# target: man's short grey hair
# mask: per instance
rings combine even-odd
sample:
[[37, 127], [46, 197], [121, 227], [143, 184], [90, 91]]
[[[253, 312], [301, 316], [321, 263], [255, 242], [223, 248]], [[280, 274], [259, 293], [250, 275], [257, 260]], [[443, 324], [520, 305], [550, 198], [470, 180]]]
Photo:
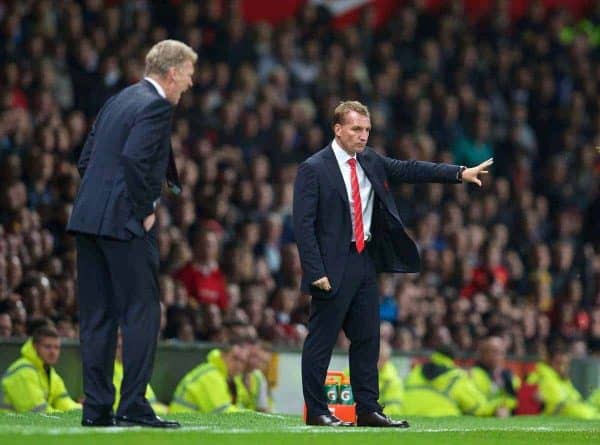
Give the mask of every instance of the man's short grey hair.
[[163, 77], [168, 73], [169, 68], [174, 67], [180, 67], [185, 61], [189, 60], [194, 64], [197, 60], [198, 56], [193, 49], [184, 43], [176, 40], [164, 40], [155, 44], [150, 50], [146, 56], [145, 63], [145, 76], [154, 74]]

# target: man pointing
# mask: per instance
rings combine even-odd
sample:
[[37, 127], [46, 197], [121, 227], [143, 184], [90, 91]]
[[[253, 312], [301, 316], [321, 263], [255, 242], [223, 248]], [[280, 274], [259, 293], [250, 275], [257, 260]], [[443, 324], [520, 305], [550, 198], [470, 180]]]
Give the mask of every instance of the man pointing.
[[371, 128], [368, 108], [356, 100], [339, 103], [334, 112], [333, 121], [334, 139], [330, 144], [300, 164], [295, 184], [293, 216], [294, 230], [303, 269], [302, 290], [312, 295], [309, 332], [304, 345], [302, 359], [303, 392], [308, 411], [307, 424], [325, 426], [351, 426], [330, 414], [323, 389], [327, 369], [339, 331], [343, 329], [351, 344], [349, 354], [351, 381], [357, 405], [357, 426], [408, 427], [407, 421], [395, 421], [384, 415], [378, 403], [379, 301], [376, 274], [380, 272], [414, 273], [420, 270], [420, 258], [416, 245], [406, 233], [398, 213], [390, 185], [394, 183], [422, 183], [433, 182], [450, 183], [471, 182], [481, 186], [480, 176], [493, 161], [489, 160], [473, 168], [416, 161], [402, 161], [382, 156], [366, 145]]

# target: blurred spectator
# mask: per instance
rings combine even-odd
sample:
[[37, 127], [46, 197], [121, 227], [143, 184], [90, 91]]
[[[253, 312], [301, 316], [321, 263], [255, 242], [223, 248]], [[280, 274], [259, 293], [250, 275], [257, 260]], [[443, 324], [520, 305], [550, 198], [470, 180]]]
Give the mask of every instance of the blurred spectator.
[[580, 393], [574, 386], [569, 377], [569, 371], [572, 355], [567, 346], [561, 342], [555, 342], [551, 347], [545, 361], [538, 363], [527, 379], [527, 384], [537, 385], [537, 397], [541, 401], [544, 414], [587, 419], [600, 419], [600, 413], [595, 406], [584, 401]]
[[[113, 405], [113, 410], [115, 413], [118, 409], [121, 397], [121, 385], [123, 380], [124, 374], [122, 351], [122, 336], [119, 331], [117, 338], [117, 344], [112, 382], [115, 389], [115, 397]], [[163, 415], [167, 413], [168, 407], [158, 401], [156, 396], [152, 388], [149, 383], [146, 388], [145, 397], [151, 405], [154, 411], [158, 414]]]
[[511, 411], [515, 409], [517, 405], [517, 392], [521, 385], [520, 378], [512, 373], [510, 369], [506, 368], [506, 347], [503, 337], [491, 335], [479, 341], [478, 356], [476, 364], [470, 368], [469, 373], [477, 388], [485, 395], [488, 400], [502, 400], [503, 404]]
[[174, 273], [174, 277], [182, 282], [185, 286], [190, 296], [202, 304], [215, 304], [222, 310], [226, 310], [228, 305], [227, 285], [224, 276], [219, 267], [218, 261], [219, 255], [219, 248], [217, 236], [213, 231], [198, 231], [195, 236], [193, 244], [193, 260], [180, 270]]
[[5, 338], [3, 339], [10, 338], [12, 335], [12, 321], [10, 315], [7, 313], [0, 313], [0, 338]]
[[443, 416], [455, 416], [463, 414], [478, 416], [492, 416], [505, 417], [509, 414], [507, 407], [502, 400], [488, 400], [485, 396], [475, 385], [466, 371], [455, 365], [454, 358], [454, 348], [448, 345], [439, 344], [426, 364], [414, 366], [405, 381], [404, 414], [436, 417]]
[[70, 318], [66, 316], [60, 316], [55, 321], [56, 329], [58, 334], [61, 338], [76, 339], [78, 338], [78, 334], [76, 331]]
[[270, 390], [266, 375], [271, 360], [272, 354], [269, 347], [258, 342], [254, 342], [250, 347], [247, 363], [243, 373], [235, 378], [236, 387], [238, 388], [238, 394], [242, 393], [247, 396], [240, 401], [240, 405], [244, 408], [254, 411], [263, 412], [272, 412], [272, 400], [270, 394]]
[[186, 374], [178, 384], [169, 408], [169, 412], [180, 412], [225, 413], [238, 412], [243, 409], [242, 404], [245, 397], [237, 392], [242, 386], [236, 385], [234, 378], [243, 373], [248, 361], [249, 348], [247, 344], [238, 340], [226, 346], [223, 350], [215, 349], [209, 352], [206, 362], [199, 365]]
[[490, 121], [484, 117], [478, 117], [473, 125], [472, 135], [469, 137], [460, 137], [453, 148], [454, 156], [454, 162], [457, 164], [470, 166], [477, 165], [492, 157], [494, 153], [489, 141], [490, 135]]
[[[174, 117], [172, 142], [183, 185], [180, 197], [164, 197], [158, 207], [161, 300], [165, 309], [164, 339], [224, 341], [235, 330], [252, 330], [276, 343], [301, 346], [309, 313], [309, 297], [298, 292], [301, 271], [290, 223], [292, 189], [297, 163], [331, 140], [327, 116], [341, 99], [358, 99], [372, 108], [373, 129], [369, 145], [393, 157], [470, 164], [494, 156], [493, 177], [478, 190], [404, 184], [393, 190], [402, 219], [422, 250], [423, 273], [380, 279], [381, 317], [393, 327], [389, 340], [395, 349], [407, 351], [429, 346], [433, 330], [472, 352], [477, 339], [499, 329], [504, 333], [508, 354], [542, 353], [549, 335], [558, 334], [577, 341], [580, 352], [600, 353], [600, 158], [596, 149], [600, 141], [599, 91], [596, 85], [600, 53], [566, 14], [550, 14], [540, 2], [533, 2], [527, 13], [513, 24], [500, 7], [472, 23], [464, 17], [459, 3], [433, 12], [415, 2], [399, 2], [383, 27], [373, 28], [367, 13], [361, 22], [341, 30], [331, 26], [315, 7], [301, 8], [296, 18], [277, 25], [244, 23], [239, 1], [222, 8], [219, 2], [175, 2], [167, 14], [161, 2], [72, 1], [53, 9], [52, 2], [4, 2], [0, 15], [0, 180], [0, 309], [0, 327], [12, 323], [12, 337], [26, 337], [28, 321], [40, 317], [54, 320], [61, 336], [77, 336], [74, 241], [63, 231], [79, 182], [75, 163], [98, 108], [110, 94], [141, 79], [144, 53], [153, 42], [170, 37], [183, 39], [201, 54], [193, 92], [183, 100]], [[247, 288], [260, 287], [262, 298], [247, 298]]]
[[48, 326], [41, 326], [33, 332], [32, 337], [25, 342], [21, 349], [21, 357], [9, 366], [0, 383], [0, 395], [3, 401], [2, 406], [3, 411], [22, 413], [22, 412], [53, 413], [81, 409], [81, 405], [72, 400], [67, 392], [64, 382], [54, 367], [57, 363], [60, 356], [60, 340], [55, 329]]
[[392, 416], [398, 416], [403, 414], [404, 392], [404, 386], [397, 369], [390, 360], [391, 356], [391, 347], [388, 342], [382, 339], [380, 346], [380, 353], [378, 363], [379, 377], [379, 398], [378, 402], [383, 408], [384, 415]]

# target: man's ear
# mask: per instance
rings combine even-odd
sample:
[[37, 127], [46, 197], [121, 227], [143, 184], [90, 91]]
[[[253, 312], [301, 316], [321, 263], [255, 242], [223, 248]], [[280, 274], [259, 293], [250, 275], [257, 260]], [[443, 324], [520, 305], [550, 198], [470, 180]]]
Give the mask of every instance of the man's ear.
[[168, 72], [168, 80], [174, 81], [176, 77], [177, 73], [177, 68], [175, 67], [169, 67]]
[[335, 135], [338, 136], [338, 134], [341, 130], [341, 124], [337, 123], [336, 123], [333, 128], [334, 132]]

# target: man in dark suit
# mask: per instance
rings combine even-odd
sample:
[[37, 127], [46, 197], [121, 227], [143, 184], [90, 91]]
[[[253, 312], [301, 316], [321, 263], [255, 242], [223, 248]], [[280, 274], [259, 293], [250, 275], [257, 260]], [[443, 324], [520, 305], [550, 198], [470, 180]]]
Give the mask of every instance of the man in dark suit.
[[[82, 422], [83, 426], [107, 426], [115, 424], [123, 426], [178, 427], [179, 423], [165, 421], [157, 417], [145, 397], [145, 391], [151, 376], [160, 322], [158, 271], [159, 258], [155, 210], [165, 177], [173, 190], [179, 189], [179, 181], [170, 142], [172, 113], [182, 93], [190, 87], [197, 55], [190, 47], [178, 41], [166, 40], [156, 44], [147, 54], [144, 79], [108, 99], [100, 111], [83, 148], [78, 165], [82, 180], [67, 229], [76, 235], [81, 350], [83, 366], [83, 381], [85, 397]], [[118, 326], [122, 329], [124, 376], [121, 388], [121, 400], [115, 417], [112, 410], [115, 392], [112, 382]]]
[[332, 143], [303, 162], [299, 167], [294, 190], [293, 223], [303, 271], [301, 290], [312, 295], [308, 335], [304, 344], [302, 359], [303, 392], [308, 411], [307, 424], [327, 426], [352, 426], [330, 414], [323, 388], [326, 372], [339, 331], [343, 329], [351, 343], [349, 354], [351, 381], [357, 406], [357, 426], [408, 427], [407, 421], [395, 421], [384, 415], [378, 402], [379, 308], [376, 272], [417, 272], [420, 267], [420, 258], [416, 245], [406, 233], [398, 213], [390, 186], [394, 182], [422, 183], [427, 182], [457, 183], [470, 182], [482, 185], [478, 176], [492, 163], [491, 159], [474, 168], [415, 161], [401, 161], [382, 156], [366, 145], [371, 127], [368, 109], [359, 102], [347, 101], [336, 107], [333, 120], [335, 137]]

